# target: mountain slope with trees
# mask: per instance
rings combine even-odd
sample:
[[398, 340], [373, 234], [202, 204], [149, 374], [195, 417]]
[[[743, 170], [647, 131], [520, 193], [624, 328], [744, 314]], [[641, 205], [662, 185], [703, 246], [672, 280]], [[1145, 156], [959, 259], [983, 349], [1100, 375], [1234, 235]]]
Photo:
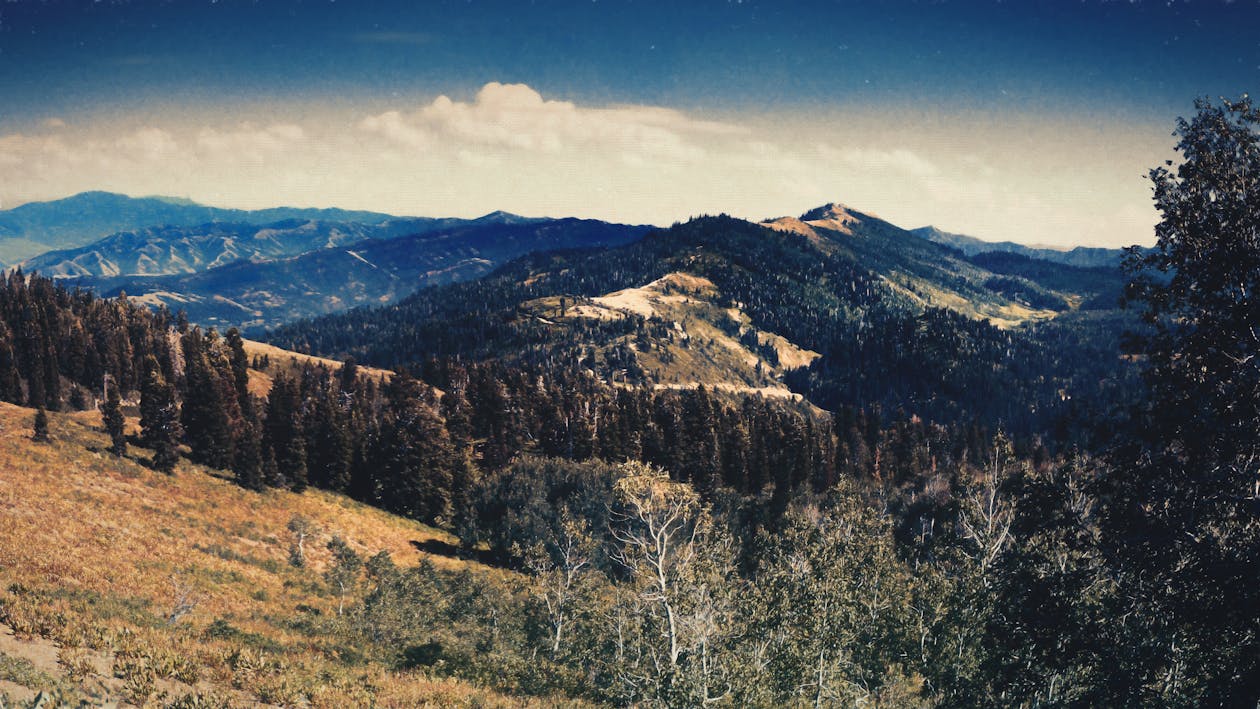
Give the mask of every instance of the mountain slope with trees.
[[[650, 234], [640, 242], [604, 251], [539, 254], [522, 258], [477, 281], [423, 290], [391, 307], [361, 310], [279, 328], [266, 337], [285, 348], [419, 370], [432, 358], [501, 362], [508, 365], [588, 370], [604, 382], [725, 387], [786, 386], [825, 409], [880, 407], [943, 422], [976, 421], [1028, 433], [1055, 430], [1076, 441], [1085, 411], [1099, 409], [1131, 371], [1122, 362], [1118, 335], [1123, 314], [1081, 312], [1071, 307], [1113, 286], [1115, 279], [1053, 279], [1044, 274], [1005, 276], [1044, 294], [1060, 293], [1051, 309], [1036, 311], [992, 282], [1000, 276], [964, 259], [961, 255], [862, 214], [842, 224], [829, 205], [803, 234], [779, 221], [773, 229], [726, 217], [701, 218]], [[671, 274], [711, 284], [710, 295], [657, 312], [626, 302], [626, 295]], [[819, 354], [780, 360], [772, 338], [794, 352]], [[1056, 291], [1031, 279], [1080, 288], [1079, 292]], [[1013, 317], [1041, 320], [1012, 328]]]

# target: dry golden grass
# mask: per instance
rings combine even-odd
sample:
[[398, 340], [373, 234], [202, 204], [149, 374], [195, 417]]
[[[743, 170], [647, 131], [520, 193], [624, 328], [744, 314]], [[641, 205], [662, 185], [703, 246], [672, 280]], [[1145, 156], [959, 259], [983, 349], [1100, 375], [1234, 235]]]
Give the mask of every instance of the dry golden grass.
[[[425, 555], [414, 544], [433, 540], [454, 543], [448, 534], [322, 491], [254, 493], [237, 487], [219, 472], [182, 462], [171, 477], [141, 465], [148, 452], [134, 449], [127, 460], [111, 456], [96, 413], [50, 414], [51, 444], [30, 441], [33, 410], [0, 403], [0, 639], [0, 656], [44, 658], [40, 671], [80, 687], [85, 697], [138, 698], [148, 690], [175, 698], [192, 691], [221, 693], [238, 703], [291, 704], [304, 695], [312, 706], [509, 706], [523, 703], [461, 682], [393, 673], [367, 659], [357, 664], [339, 661], [337, 641], [303, 629], [300, 618], [335, 615], [336, 599], [326, 592], [319, 576], [329, 556], [323, 546], [331, 533], [339, 534], [365, 555], [387, 549], [399, 565], [413, 565]], [[296, 568], [287, 563], [291, 538], [285, 527], [296, 514], [308, 517], [323, 531], [307, 543], [308, 567]], [[183, 596], [196, 605], [173, 625], [167, 619]], [[469, 563], [445, 557], [430, 557], [435, 564], [453, 569]], [[206, 632], [216, 621], [232, 633]], [[0, 676], [0, 697], [14, 683]], [[59, 658], [48, 667], [49, 646]], [[114, 677], [102, 676], [101, 667], [111, 667]]]

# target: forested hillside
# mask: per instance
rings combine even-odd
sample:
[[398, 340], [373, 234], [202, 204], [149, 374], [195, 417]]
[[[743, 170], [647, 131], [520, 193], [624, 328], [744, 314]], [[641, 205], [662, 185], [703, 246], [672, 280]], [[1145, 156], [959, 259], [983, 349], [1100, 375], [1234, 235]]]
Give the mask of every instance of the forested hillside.
[[[1054, 436], [1061, 444], [1083, 442], [1086, 415], [1100, 411], [1134, 374], [1121, 358], [1119, 332], [1137, 323], [1116, 310], [1088, 313], [1069, 304], [1117, 296], [1118, 275], [1107, 271], [1087, 272], [1046, 263], [1047, 273], [1011, 274], [1041, 291], [1059, 293], [1056, 308], [1032, 317], [1033, 309], [993, 285], [994, 274], [886, 224], [856, 237], [818, 226], [813, 238], [788, 230], [775, 230], [725, 217], [709, 217], [653, 233], [640, 242], [609, 251], [552, 253], [525, 257], [476, 282], [422, 290], [393, 307], [349, 313], [278, 328], [267, 338], [292, 350], [346, 356], [384, 366], [422, 367], [428, 359], [494, 360], [510, 365], [588, 370], [605, 382], [792, 389], [826, 410], [878, 408], [947, 425], [976, 423], [1025, 435]], [[674, 307], [652, 306], [637, 289], [674, 273], [687, 274], [713, 286], [708, 296], [687, 295], [674, 286]], [[1032, 322], [1015, 329], [1006, 318], [1021, 309]], [[805, 356], [780, 358], [774, 337]], [[734, 350], [743, 361], [713, 366]]]

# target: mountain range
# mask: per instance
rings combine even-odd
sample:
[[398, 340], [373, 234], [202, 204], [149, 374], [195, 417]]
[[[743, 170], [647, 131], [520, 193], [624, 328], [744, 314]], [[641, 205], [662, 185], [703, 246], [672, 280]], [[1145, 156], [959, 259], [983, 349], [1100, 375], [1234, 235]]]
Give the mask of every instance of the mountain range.
[[992, 242], [965, 235], [946, 232], [931, 225], [910, 230], [911, 232], [927, 240], [953, 247], [970, 256], [988, 252], [1007, 252], [1038, 259], [1080, 267], [1117, 267], [1125, 252], [1121, 249], [1078, 246], [1071, 249], [1059, 249], [1028, 246], [1008, 241]]
[[14, 208], [0, 211], [0, 263], [12, 264], [53, 249], [69, 249], [86, 245], [114, 233], [160, 226], [176, 226], [191, 227], [212, 222], [230, 222], [252, 224], [265, 224], [292, 219], [323, 220], [375, 224], [391, 219], [390, 215], [372, 212], [335, 209], [311, 209], [282, 207], [250, 211], [206, 206], [184, 199], [168, 197], [135, 197], [93, 190], [55, 201], [27, 203]]
[[295, 256], [263, 261], [244, 260], [194, 272], [155, 276], [129, 275], [78, 278], [72, 281], [108, 296], [124, 293], [146, 303], [184, 310], [191, 320], [208, 326], [262, 328], [301, 318], [336, 312], [359, 306], [389, 304], [425, 286], [476, 278], [511, 259], [533, 251], [618, 246], [642, 237], [647, 228], [576, 219], [541, 220], [523, 219], [511, 215], [497, 214], [436, 230], [391, 237], [386, 235], [310, 250]]
[[[302, 318], [331, 314], [355, 307], [395, 303], [421, 288], [481, 277], [513, 259], [541, 251], [624, 247], [648, 234], [651, 228], [575, 219], [538, 219], [497, 212], [476, 219], [400, 217], [371, 212], [280, 208], [250, 212], [213, 208], [167, 197], [135, 198], [94, 191], [51, 203], [30, 204], [0, 213], [0, 248], [26, 246], [45, 250], [20, 262], [21, 266], [106, 295], [127, 294], [141, 302], [184, 310], [192, 321], [217, 326], [240, 325], [257, 331]], [[891, 300], [910, 308], [940, 307], [1006, 328], [1080, 308], [1109, 308], [1119, 290], [1118, 250], [1080, 248], [1066, 252], [1032, 248], [1009, 242], [992, 243], [927, 227], [908, 231], [870, 214], [833, 202], [796, 217], [771, 218], [759, 225], [775, 233], [805, 240], [813, 252], [858, 265], [873, 275]], [[119, 225], [127, 227], [82, 244], [88, 233]], [[665, 272], [626, 287], [646, 288]], [[47, 245], [67, 243], [65, 248], [47, 249]], [[747, 383], [764, 379], [741, 377]]]
[[839, 406], [890, 406], [935, 420], [983, 420], [1015, 429], [1040, 425], [1057, 410], [1098, 403], [1117, 374], [1119, 271], [1087, 269], [1005, 253], [1006, 261], [991, 263], [919, 237], [880, 218], [832, 203], [802, 215], [757, 224], [724, 216], [699, 218], [612, 248], [527, 254], [478, 279], [426, 288], [389, 306], [335, 314], [282, 326], [263, 336], [284, 349], [393, 367], [421, 368], [430, 360], [446, 358], [550, 371], [574, 367], [605, 383], [656, 388], [705, 388], [801, 400], [830, 411]]

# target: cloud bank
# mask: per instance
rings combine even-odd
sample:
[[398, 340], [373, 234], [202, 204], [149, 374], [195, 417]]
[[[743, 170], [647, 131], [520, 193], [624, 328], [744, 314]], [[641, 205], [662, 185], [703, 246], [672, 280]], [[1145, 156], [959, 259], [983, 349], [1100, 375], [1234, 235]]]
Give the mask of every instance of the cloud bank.
[[929, 223], [986, 238], [1061, 245], [1084, 243], [1114, 245], [1148, 241], [1154, 216], [1140, 178], [1140, 153], [1129, 181], [1114, 170], [1072, 170], [1077, 154], [1058, 155], [1054, 145], [986, 145], [987, 137], [960, 140], [923, 130], [912, 134], [864, 129], [833, 117], [795, 116], [792, 122], [764, 118], [715, 120], [657, 106], [590, 106], [546, 98], [528, 85], [488, 83], [467, 101], [440, 96], [424, 103], [364, 114], [307, 111], [287, 117], [203, 124], [196, 118], [149, 115], [107, 125], [79, 125], [70, 117], [50, 118], [22, 133], [0, 135], [0, 202], [5, 206], [93, 189], [182, 196], [216, 205], [251, 208], [285, 204], [373, 209], [397, 214], [475, 216], [498, 208], [530, 215], [581, 216], [635, 223], [665, 224], [697, 214], [723, 212], [756, 219], [792, 214], [828, 201], [841, 201], [911, 228]]

